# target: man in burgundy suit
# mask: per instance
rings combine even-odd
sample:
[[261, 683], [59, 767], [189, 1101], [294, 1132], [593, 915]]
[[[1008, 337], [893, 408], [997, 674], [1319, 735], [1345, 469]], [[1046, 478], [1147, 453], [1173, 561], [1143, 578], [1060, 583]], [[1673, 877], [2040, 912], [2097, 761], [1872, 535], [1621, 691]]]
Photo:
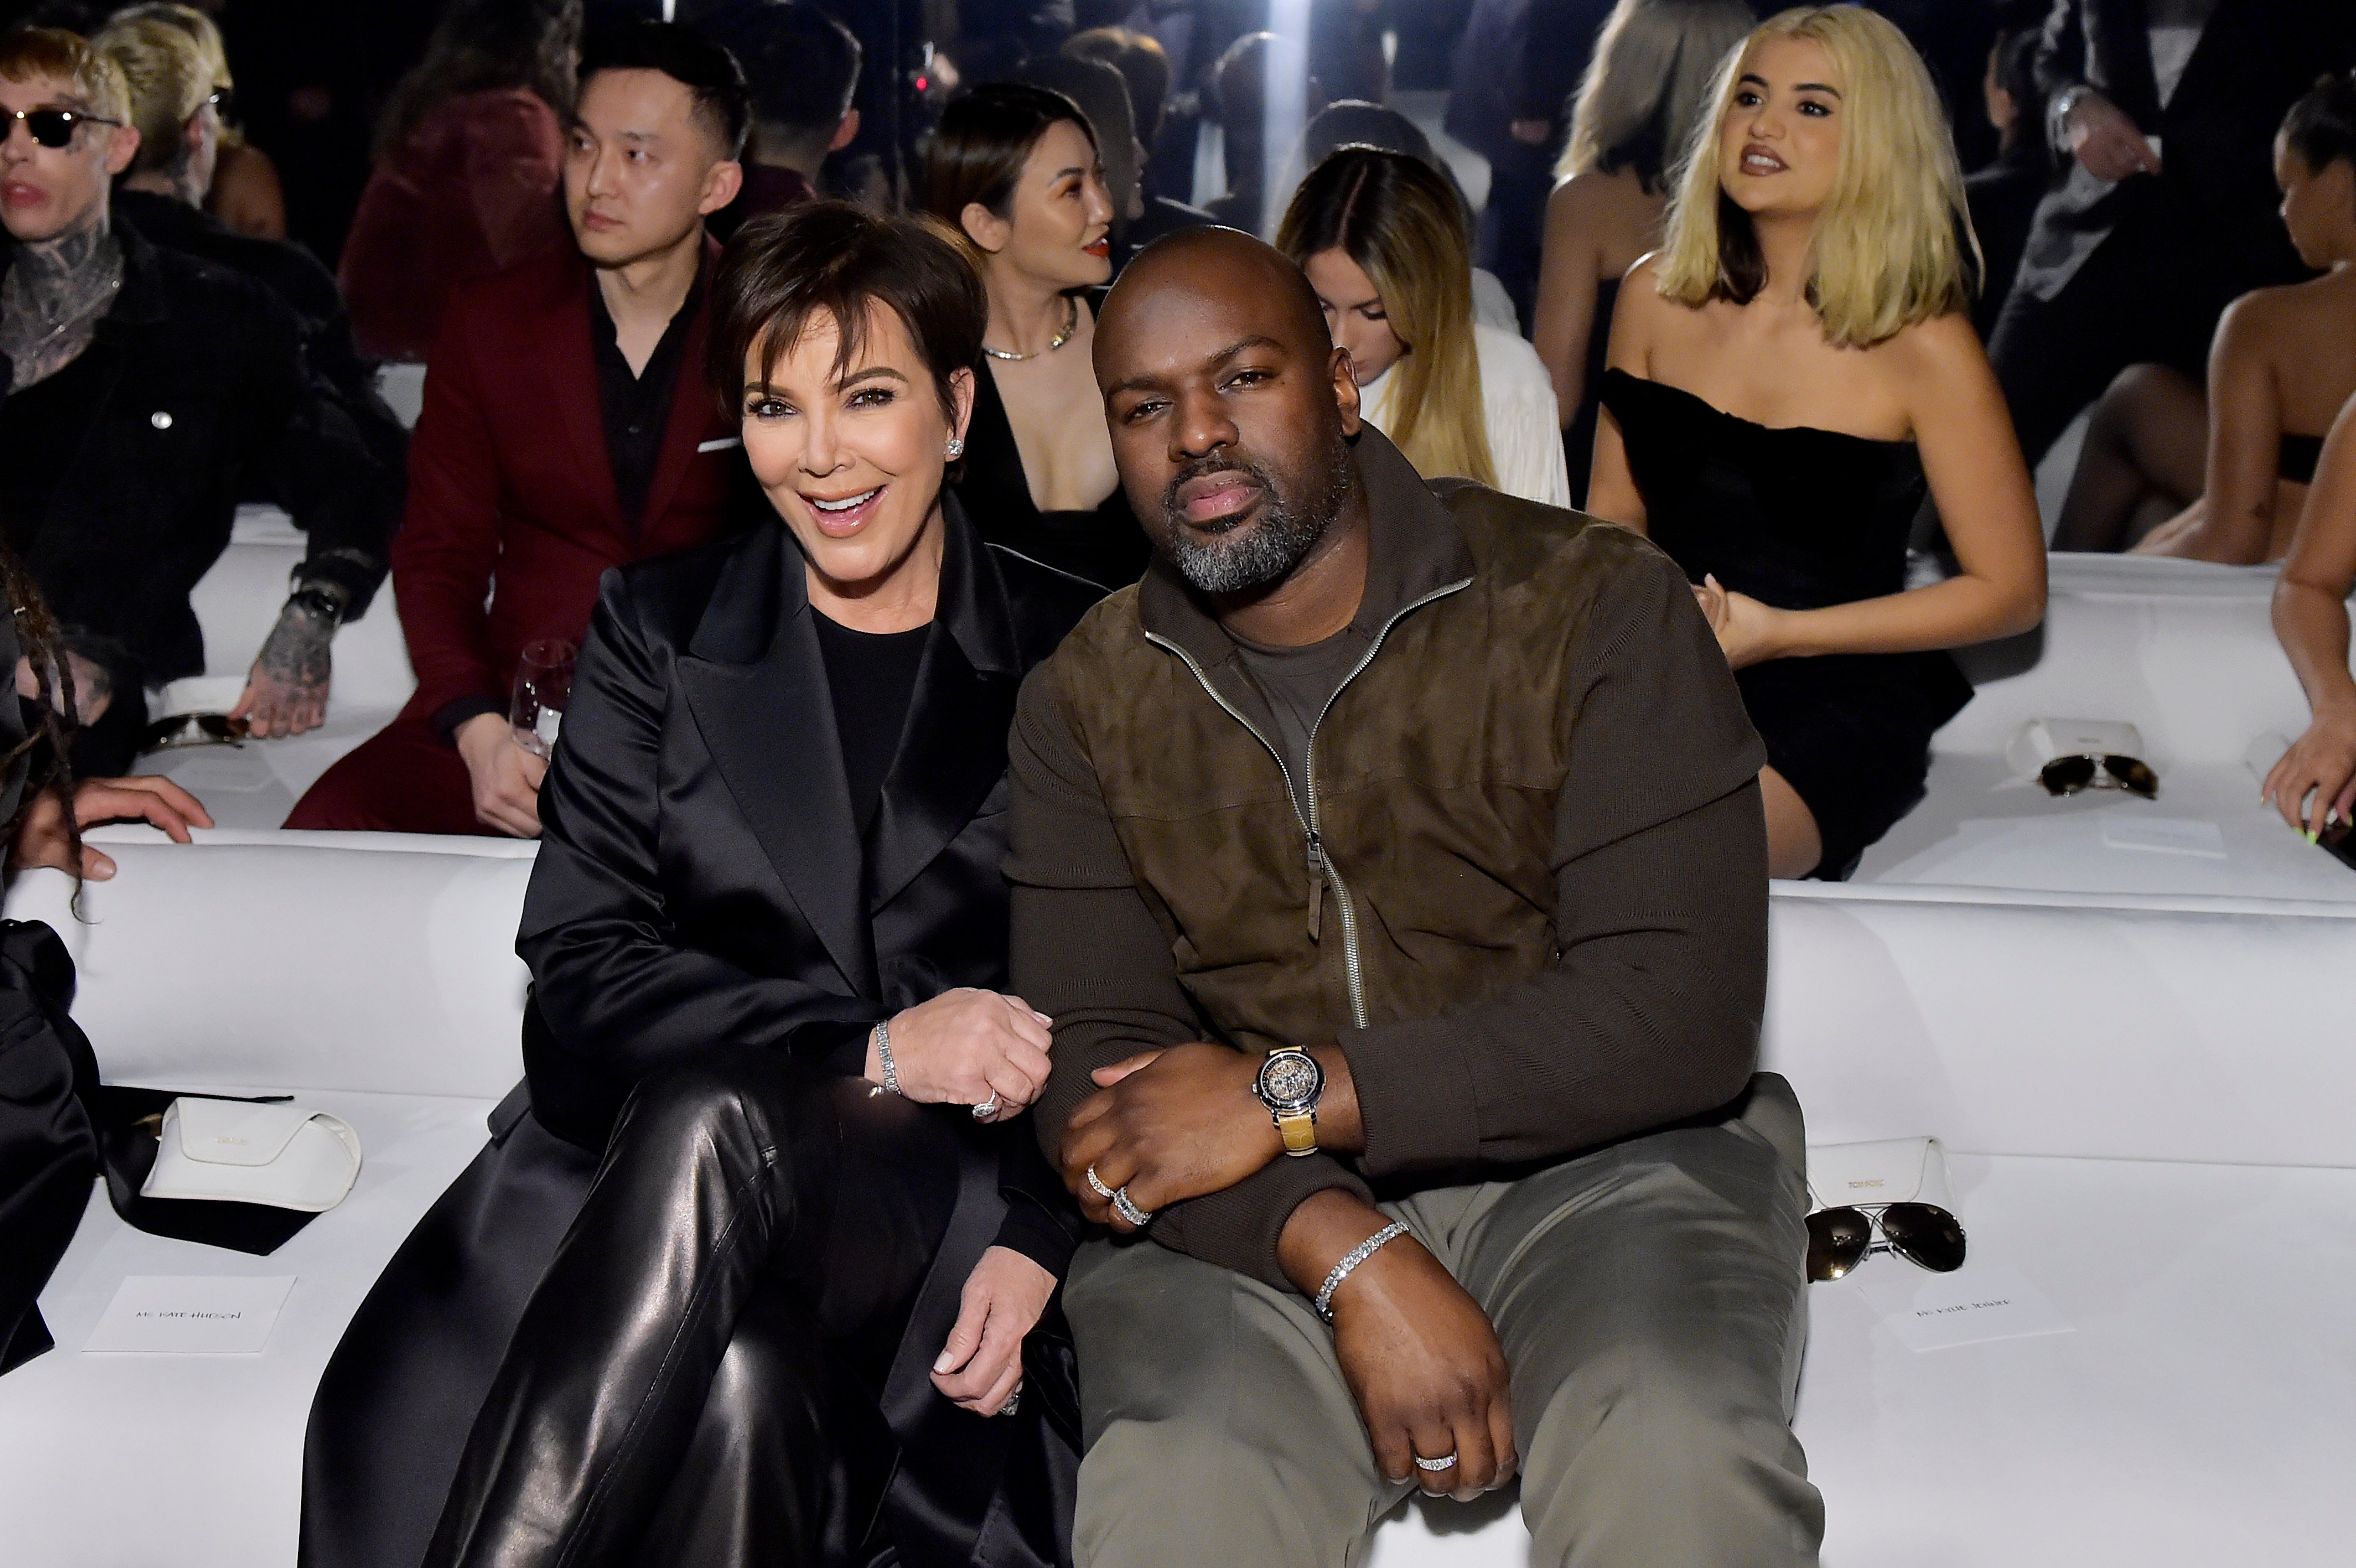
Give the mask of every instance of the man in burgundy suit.
[[546, 763], [516, 742], [508, 725], [509, 692], [523, 647], [539, 639], [582, 639], [604, 570], [703, 542], [726, 529], [750, 491], [735, 427], [702, 389], [706, 278], [717, 252], [703, 220], [736, 197], [750, 103], [734, 57], [681, 26], [646, 22], [593, 43], [584, 56], [576, 121], [568, 133], [563, 191], [579, 252], [530, 262], [454, 293], [434, 350], [411, 451], [408, 509], [391, 551], [395, 595], [419, 688], [398, 719], [326, 773], [289, 815], [288, 828], [538, 835], [537, 790]]

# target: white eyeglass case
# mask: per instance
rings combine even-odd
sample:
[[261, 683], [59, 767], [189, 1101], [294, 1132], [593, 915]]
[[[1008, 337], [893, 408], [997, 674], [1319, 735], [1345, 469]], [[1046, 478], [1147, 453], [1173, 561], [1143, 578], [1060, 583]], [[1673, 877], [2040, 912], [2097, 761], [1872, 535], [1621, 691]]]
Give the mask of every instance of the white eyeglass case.
[[361, 1165], [361, 1148], [355, 1131], [338, 1118], [294, 1105], [185, 1097], [173, 1101], [162, 1118], [158, 1155], [140, 1191], [147, 1197], [247, 1202], [305, 1212], [324, 1212], [338, 1204], [353, 1186]]
[[2148, 763], [2138, 729], [2133, 724], [2104, 720], [2044, 717], [2026, 723], [2007, 746], [2006, 762], [2017, 779], [2034, 781], [2046, 765], [2057, 757], [2077, 756], [2104, 757], [2114, 755], [2132, 757]]
[[1942, 1147], [1934, 1137], [1926, 1136], [1836, 1145], [1810, 1145], [1806, 1151], [1808, 1184], [1814, 1208], [1877, 1206], [1901, 1202], [1920, 1202], [1954, 1213], [1954, 1195]]

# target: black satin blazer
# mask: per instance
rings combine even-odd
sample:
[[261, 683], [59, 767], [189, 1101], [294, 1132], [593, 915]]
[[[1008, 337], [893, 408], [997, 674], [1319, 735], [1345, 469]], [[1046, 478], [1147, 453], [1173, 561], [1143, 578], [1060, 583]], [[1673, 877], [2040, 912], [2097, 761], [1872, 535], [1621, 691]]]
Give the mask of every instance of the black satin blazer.
[[[559, 1137], [599, 1152], [637, 1081], [720, 1045], [767, 1045], [846, 1076], [861, 1072], [872, 1023], [956, 986], [1003, 989], [1007, 981], [1006, 740], [1022, 677], [1050, 653], [1102, 590], [982, 542], [949, 496], [943, 577], [905, 730], [863, 844], [857, 832], [800, 553], [781, 525], [607, 574], [577, 671], [565, 734], [541, 792], [542, 840], [517, 941], [535, 980], [523, 1050], [534, 1116]], [[989, 1127], [958, 1117], [968, 1148], [955, 1211], [889, 1375], [883, 1409], [903, 1448], [893, 1501], [895, 1532], [980, 1542], [975, 1562], [1032, 1562], [1011, 1539], [991, 1549], [991, 1532], [1037, 1533], [1007, 1519], [996, 1456], [980, 1452], [1017, 1423], [973, 1419], [937, 1395], [927, 1378], [931, 1355], [954, 1323], [964, 1278], [989, 1244], [1011, 1244], [1060, 1273], [1078, 1238], [1079, 1218], [1023, 1120]]]

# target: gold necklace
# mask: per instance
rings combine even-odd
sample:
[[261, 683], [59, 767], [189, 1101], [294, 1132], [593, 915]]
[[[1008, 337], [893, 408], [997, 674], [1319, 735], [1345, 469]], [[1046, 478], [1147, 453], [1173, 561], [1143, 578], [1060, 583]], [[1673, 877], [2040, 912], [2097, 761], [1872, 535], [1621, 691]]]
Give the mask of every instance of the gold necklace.
[[1033, 360], [1064, 347], [1076, 334], [1078, 323], [1078, 302], [1076, 295], [1067, 295], [1068, 315], [1066, 324], [1051, 340], [1045, 349], [1024, 353], [1012, 352], [993, 348], [984, 343], [981, 350], [987, 355], [1001, 361], [1019, 362]]

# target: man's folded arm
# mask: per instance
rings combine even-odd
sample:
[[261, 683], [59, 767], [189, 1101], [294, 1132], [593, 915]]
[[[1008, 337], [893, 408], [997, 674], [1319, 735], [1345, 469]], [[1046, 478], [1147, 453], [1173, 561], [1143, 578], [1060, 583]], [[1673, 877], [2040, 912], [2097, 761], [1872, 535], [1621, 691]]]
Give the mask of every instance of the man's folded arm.
[[1558, 799], [1555, 835], [1557, 960], [1544, 971], [1475, 1005], [1341, 1034], [1364, 1125], [1360, 1169], [1377, 1178], [1400, 1172], [1549, 1159], [1711, 1110], [1739, 1095], [1755, 1065], [1766, 958], [1766, 841], [1757, 774], [1765, 759], [1724, 659], [1686, 583], [1667, 559], [1650, 550], [1621, 564], [1596, 605], [1563, 709], [1569, 771]]
[[[1010, 741], [1012, 983], [1018, 995], [1055, 1020], [1050, 1079], [1033, 1112], [1042, 1149], [1055, 1163], [1070, 1114], [1096, 1089], [1093, 1071], [1146, 1051], [1204, 1038], [1205, 1032], [1177, 977], [1168, 936], [1138, 887], [1093, 774], [1054, 688], [1055, 671], [1048, 665], [1026, 681]], [[1148, 1235], [1171, 1249], [1260, 1279], [1282, 1290], [1292, 1288], [1277, 1261], [1277, 1240], [1294, 1208], [1314, 1192], [1338, 1186], [1370, 1198], [1365, 1184], [1340, 1162], [1323, 1155], [1278, 1161], [1232, 1188], [1161, 1209]]]

